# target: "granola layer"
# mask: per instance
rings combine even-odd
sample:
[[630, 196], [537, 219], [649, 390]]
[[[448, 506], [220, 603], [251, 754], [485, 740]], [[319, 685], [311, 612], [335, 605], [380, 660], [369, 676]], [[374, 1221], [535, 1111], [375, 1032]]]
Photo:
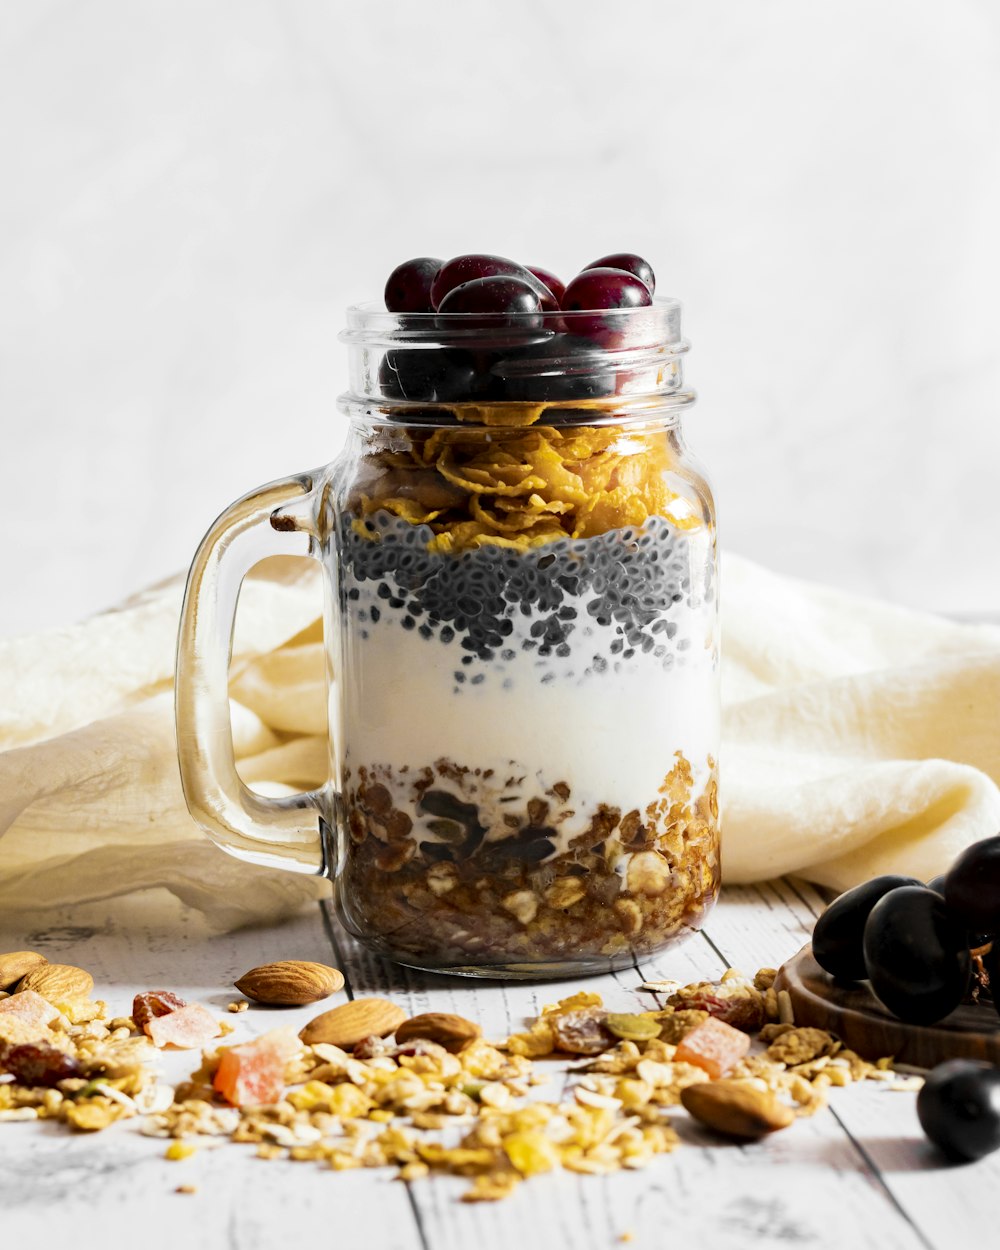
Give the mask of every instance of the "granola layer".
[[561, 780], [536, 792], [522, 773], [505, 776], [443, 760], [419, 770], [363, 765], [344, 790], [345, 816], [350, 833], [339, 893], [342, 916], [349, 929], [392, 958], [426, 967], [530, 969], [532, 965], [620, 966], [668, 945], [697, 928], [717, 895], [719, 881], [718, 814], [714, 760], [706, 760], [707, 785], [694, 793], [692, 767], [679, 751], [674, 765], [646, 807], [627, 810], [605, 804], [580, 812], [571, 785]]

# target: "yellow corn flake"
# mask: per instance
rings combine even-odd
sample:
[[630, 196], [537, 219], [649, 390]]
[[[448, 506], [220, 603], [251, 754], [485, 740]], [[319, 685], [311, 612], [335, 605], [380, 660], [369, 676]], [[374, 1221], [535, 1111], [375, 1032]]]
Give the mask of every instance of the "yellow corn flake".
[[595, 992], [579, 991], [573, 995], [561, 1000], [554, 1004], [543, 1006], [542, 1013], [542, 1018], [556, 1014], [561, 1014], [589, 1007], [600, 1007], [604, 1004], [601, 996]]
[[351, 1170], [359, 1168], [363, 1166], [361, 1159], [347, 1151], [339, 1150], [331, 1150], [328, 1155], [330, 1167], [334, 1170]]
[[322, 1109], [329, 1110], [335, 1087], [318, 1080], [311, 1080], [298, 1090], [290, 1092], [287, 1096], [287, 1100], [296, 1110], [309, 1111]]
[[100, 1099], [92, 1101], [75, 1103], [68, 1102], [63, 1105], [62, 1117], [72, 1128], [86, 1132], [101, 1131], [128, 1113], [127, 1109], [120, 1104], [106, 1099]]
[[572, 534], [574, 538], [595, 536], [613, 529], [629, 526], [642, 527], [649, 515], [649, 507], [642, 497], [631, 492], [625, 487], [617, 487], [610, 491], [604, 491], [586, 500], [578, 511], [576, 524]]
[[482, 1175], [476, 1178], [469, 1190], [464, 1193], [461, 1200], [465, 1202], [493, 1201], [502, 1200], [510, 1196], [520, 1182], [519, 1176], [515, 1173], [497, 1173]]
[[494, 1149], [459, 1146], [452, 1148], [433, 1142], [418, 1142], [415, 1146], [415, 1150], [420, 1159], [430, 1167], [442, 1169], [462, 1175], [473, 1175], [478, 1172], [496, 1167], [497, 1153]]
[[372, 499], [363, 496], [362, 503], [363, 515], [367, 516], [379, 510], [384, 510], [414, 525], [426, 524], [441, 515], [441, 510], [428, 509], [414, 499], [395, 497]]
[[559, 1154], [554, 1144], [541, 1132], [524, 1131], [510, 1134], [502, 1139], [503, 1149], [514, 1168], [523, 1176], [530, 1176], [549, 1171], [559, 1165]]
[[85, 998], [74, 998], [52, 1004], [58, 1010], [73, 1024], [79, 1024], [88, 1023], [100, 1019], [106, 1015], [107, 1005], [104, 1001], [92, 1001]]
[[402, 1165], [399, 1172], [399, 1179], [409, 1182], [426, 1178], [430, 1173], [429, 1167], [423, 1163], [418, 1161], [414, 1161]]
[[480, 405], [468, 404], [456, 405], [453, 411], [458, 420], [473, 425], [480, 425], [488, 427], [530, 427], [540, 420], [547, 406], [543, 403], [537, 404], [518, 403], [502, 405]]
[[471, 1076], [490, 1081], [495, 1080], [502, 1076], [508, 1065], [507, 1057], [500, 1051], [483, 1040], [475, 1040], [462, 1049], [459, 1057], [462, 1069]]
[[622, 1104], [624, 1110], [631, 1110], [646, 1105], [649, 1101], [653, 1092], [653, 1086], [644, 1080], [630, 1077], [623, 1077], [616, 1082], [614, 1089], [614, 1097], [618, 1098]]
[[172, 1161], [180, 1161], [188, 1158], [194, 1155], [197, 1149], [194, 1145], [178, 1140], [174, 1140], [167, 1147], [164, 1154], [165, 1158]]
[[[506, 405], [499, 408], [464, 405], [455, 411], [462, 421], [474, 422], [484, 428], [442, 427], [430, 432], [407, 430], [412, 445], [406, 452], [383, 450], [371, 454], [364, 484], [367, 492], [348, 501], [366, 516], [383, 509], [413, 524], [429, 524], [435, 534], [428, 548], [434, 554], [449, 554], [490, 545], [525, 551], [565, 537], [588, 537], [626, 526], [642, 526], [650, 516], [661, 515], [682, 529], [705, 523], [700, 502], [677, 494], [667, 483], [673, 457], [667, 437], [618, 425], [564, 429], [535, 425], [545, 406]], [[378, 531], [354, 525], [364, 537], [378, 542]]]
[[510, 1054], [530, 1059], [543, 1058], [553, 1054], [555, 1047], [555, 1040], [553, 1030], [547, 1024], [539, 1023], [532, 1027], [530, 1031], [512, 1035], [508, 1041], [508, 1050]]
[[467, 490], [472, 494], [482, 494], [516, 496], [527, 495], [545, 486], [545, 480], [533, 473], [531, 464], [500, 464], [495, 461], [480, 466], [474, 462], [466, 464], [460, 469], [455, 466], [453, 449], [448, 447], [437, 461], [437, 471], [448, 481]]

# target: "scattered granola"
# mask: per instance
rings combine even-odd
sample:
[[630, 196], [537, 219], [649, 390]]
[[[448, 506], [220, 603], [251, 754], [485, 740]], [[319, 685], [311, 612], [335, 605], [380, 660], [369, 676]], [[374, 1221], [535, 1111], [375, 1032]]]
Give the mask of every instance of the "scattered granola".
[[[0, 1032], [0, 1122], [57, 1118], [76, 1131], [93, 1132], [143, 1113], [143, 1133], [168, 1139], [164, 1158], [180, 1162], [196, 1153], [198, 1138], [253, 1144], [257, 1158], [312, 1162], [336, 1171], [392, 1165], [401, 1180], [413, 1181], [444, 1173], [470, 1178], [463, 1201], [494, 1201], [511, 1195], [523, 1181], [558, 1169], [600, 1175], [644, 1166], [679, 1145], [669, 1110], [683, 1104], [707, 1124], [745, 1137], [776, 1129], [826, 1106], [827, 1089], [867, 1078], [897, 1084], [890, 1059], [867, 1063], [828, 1032], [769, 1017], [790, 1014], [766, 1009], [772, 969], [750, 979], [731, 971], [721, 981], [669, 986], [670, 1006], [632, 1013], [607, 1012], [599, 995], [585, 990], [546, 1007], [523, 1031], [495, 1044], [483, 1039], [479, 1026], [461, 1017], [432, 1013], [406, 1021], [402, 1010], [382, 999], [362, 1010], [383, 1017], [390, 1006], [402, 1017], [394, 1035], [378, 1028], [353, 1043], [353, 1051], [325, 1040], [308, 1041], [283, 1028], [245, 1043], [204, 1052], [199, 1069], [174, 1090], [157, 1082], [152, 1066], [158, 1052], [142, 1029], [186, 1012], [189, 1006], [166, 990], [138, 996], [131, 1016], [108, 1016], [105, 1004], [74, 999], [72, 1013], [26, 990], [0, 1003], [7, 1032]], [[560, 1100], [539, 1100], [533, 1088], [546, 1080], [535, 1061], [557, 1054], [579, 1056]], [[758, 1046], [753, 1051], [746, 1024], [759, 1010]]]

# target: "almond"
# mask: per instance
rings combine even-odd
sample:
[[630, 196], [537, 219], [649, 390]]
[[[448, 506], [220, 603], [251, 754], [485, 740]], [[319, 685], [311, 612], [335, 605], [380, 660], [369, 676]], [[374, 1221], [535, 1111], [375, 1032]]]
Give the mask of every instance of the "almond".
[[45, 956], [32, 951], [15, 951], [0, 955], [0, 990], [8, 990], [19, 981], [32, 969], [48, 962]]
[[17, 992], [32, 989], [52, 1004], [68, 1000], [88, 997], [94, 987], [93, 977], [85, 970], [69, 965], [44, 963], [28, 971], [17, 986]]
[[795, 1115], [791, 1108], [776, 1097], [773, 1093], [736, 1080], [715, 1080], [689, 1086], [680, 1093], [682, 1105], [697, 1120], [720, 1133], [739, 1138], [756, 1138], [789, 1126], [794, 1121]]
[[321, 1000], [342, 989], [345, 982], [342, 973], [334, 967], [307, 961], [280, 961], [251, 969], [235, 982], [235, 986], [247, 997], [257, 1002], [270, 1005], [303, 1005]]
[[346, 1049], [350, 1049], [364, 1038], [372, 1036], [386, 1037], [393, 1033], [406, 1019], [406, 1012], [394, 1003], [381, 998], [361, 998], [340, 1005], [316, 1017], [301, 1030], [299, 1036], [305, 1044], [326, 1043]]
[[482, 1036], [482, 1030], [479, 1025], [456, 1014], [429, 1012], [405, 1020], [395, 1031], [396, 1042], [402, 1044], [417, 1038], [433, 1041], [451, 1051], [457, 1051], [476, 1038]]

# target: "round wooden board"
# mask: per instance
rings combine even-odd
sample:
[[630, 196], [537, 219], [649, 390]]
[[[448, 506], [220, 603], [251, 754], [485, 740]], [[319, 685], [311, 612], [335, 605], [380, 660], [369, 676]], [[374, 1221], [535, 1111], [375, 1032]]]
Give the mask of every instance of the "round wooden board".
[[890, 1055], [900, 1062], [927, 1068], [951, 1058], [975, 1058], [1000, 1064], [1000, 1018], [991, 1003], [961, 1006], [943, 1021], [931, 1026], [918, 1026], [898, 1020], [887, 1011], [864, 983], [851, 987], [837, 984], [814, 960], [809, 944], [780, 968], [774, 987], [789, 991], [797, 1025], [817, 1027], [835, 1033], [846, 1045], [868, 1060]]

